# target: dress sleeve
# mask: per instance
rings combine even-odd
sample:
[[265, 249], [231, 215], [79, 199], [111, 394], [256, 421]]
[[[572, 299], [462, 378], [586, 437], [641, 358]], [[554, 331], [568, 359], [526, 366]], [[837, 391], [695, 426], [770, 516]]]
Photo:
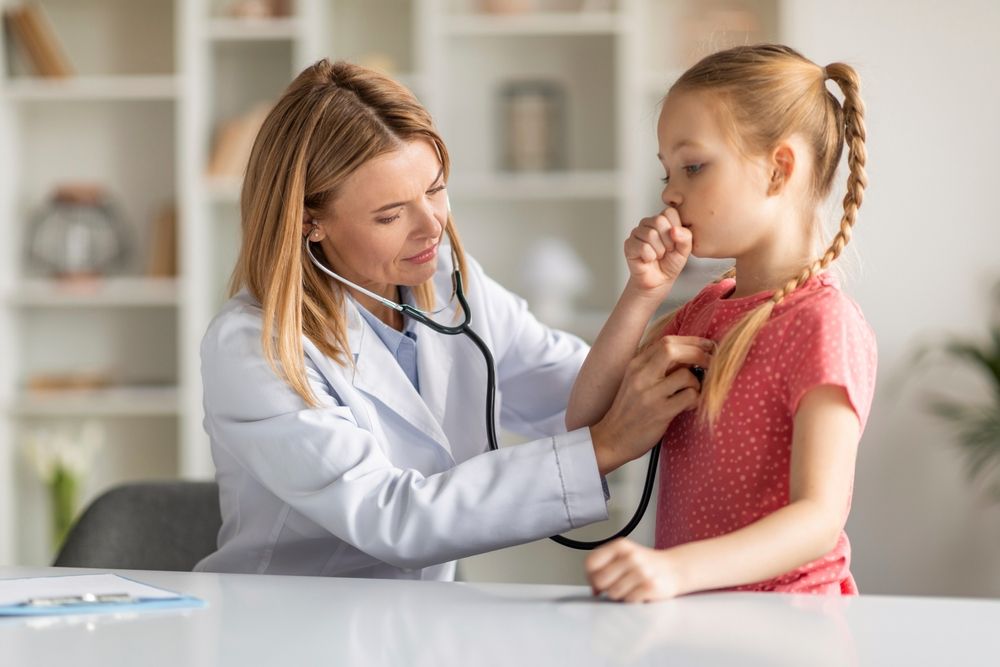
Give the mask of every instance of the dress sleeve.
[[782, 352], [787, 370], [786, 401], [790, 413], [795, 414], [802, 398], [810, 389], [823, 385], [843, 387], [863, 429], [868, 417], [874, 392], [877, 362], [877, 350], [874, 334], [856, 304], [838, 290], [830, 290], [803, 304], [786, 333], [786, 343]]

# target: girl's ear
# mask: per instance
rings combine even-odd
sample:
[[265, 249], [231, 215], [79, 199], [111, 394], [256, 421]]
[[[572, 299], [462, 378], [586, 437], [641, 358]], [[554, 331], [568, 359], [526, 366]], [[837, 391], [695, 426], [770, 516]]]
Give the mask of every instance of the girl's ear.
[[770, 168], [771, 171], [768, 188], [768, 194], [771, 195], [779, 194], [790, 180], [795, 170], [796, 164], [796, 157], [794, 148], [790, 143], [782, 142], [777, 146], [772, 154]]

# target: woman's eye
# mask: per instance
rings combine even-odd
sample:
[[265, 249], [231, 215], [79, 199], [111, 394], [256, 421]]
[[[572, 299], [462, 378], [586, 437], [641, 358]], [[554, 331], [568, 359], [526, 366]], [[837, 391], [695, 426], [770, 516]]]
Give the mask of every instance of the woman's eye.
[[703, 164], [694, 164], [685, 166], [684, 168], [686, 172], [689, 176], [694, 175], [700, 172], [703, 168]]
[[446, 184], [442, 184], [442, 185], [435, 187], [428, 191], [428, 194], [431, 195], [436, 194], [446, 189]]
[[388, 224], [393, 222], [399, 219], [400, 215], [399, 212], [393, 216], [384, 218], [377, 218], [376, 221], [381, 224]]

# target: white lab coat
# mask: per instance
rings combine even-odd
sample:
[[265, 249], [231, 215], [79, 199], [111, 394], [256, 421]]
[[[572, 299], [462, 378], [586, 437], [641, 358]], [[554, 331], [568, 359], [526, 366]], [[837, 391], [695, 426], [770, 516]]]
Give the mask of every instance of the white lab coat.
[[[545, 537], [607, 518], [607, 506], [588, 428], [565, 433], [564, 416], [570, 389], [588, 349], [579, 338], [542, 326], [528, 311], [524, 301], [493, 282], [471, 258], [465, 288], [473, 314], [471, 325], [490, 347], [496, 359], [498, 416], [505, 429], [538, 439], [489, 453], [485, 425], [486, 369], [481, 354], [465, 336], [445, 336], [423, 327], [418, 328], [419, 395], [384, 344], [348, 300], [346, 312], [354, 367], [338, 365], [303, 337], [307, 375], [321, 405], [312, 409], [271, 371], [262, 355], [260, 306], [245, 291], [228, 301], [208, 329], [201, 347], [206, 431], [210, 436], [223, 517], [218, 550], [201, 561], [195, 569], [206, 571], [445, 580], [454, 579], [455, 559]], [[449, 254], [443, 246], [435, 284], [441, 304], [451, 296]], [[450, 323], [458, 307], [456, 303], [436, 318]]]

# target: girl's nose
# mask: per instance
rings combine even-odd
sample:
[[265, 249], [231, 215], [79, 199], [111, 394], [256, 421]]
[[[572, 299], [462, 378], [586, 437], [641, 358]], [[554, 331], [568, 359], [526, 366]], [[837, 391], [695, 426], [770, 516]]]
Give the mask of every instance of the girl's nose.
[[661, 200], [665, 206], [678, 208], [683, 201], [682, 197], [676, 188], [672, 188], [669, 184], [661, 191]]

